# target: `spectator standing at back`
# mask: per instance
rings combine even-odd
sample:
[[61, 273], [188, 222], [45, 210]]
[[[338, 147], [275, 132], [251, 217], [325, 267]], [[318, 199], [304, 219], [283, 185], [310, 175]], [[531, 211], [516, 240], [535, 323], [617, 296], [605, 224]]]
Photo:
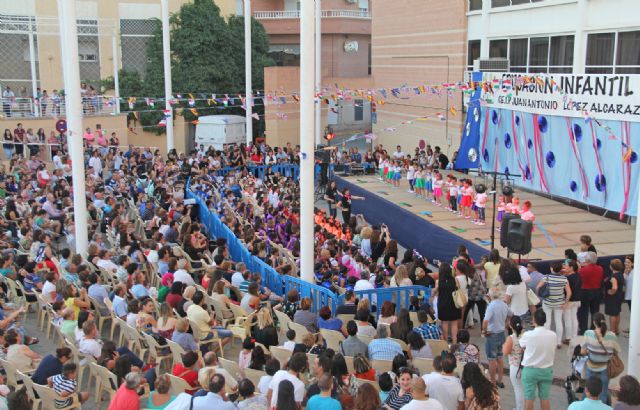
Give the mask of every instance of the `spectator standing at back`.
[[[491, 300], [488, 306], [482, 326], [483, 330], [482, 333], [486, 338], [486, 353], [489, 363], [490, 381], [501, 388], [505, 388], [502, 379], [504, 368], [502, 347], [505, 341], [505, 327], [506, 321], [509, 315], [509, 308], [505, 302], [500, 299], [500, 291], [496, 288], [491, 288], [488, 293]], [[497, 382], [496, 379], [496, 371], [497, 373]]]
[[601, 289], [604, 276], [604, 271], [602, 267], [596, 264], [597, 256], [595, 252], [587, 251], [589, 252], [581, 252], [578, 256], [578, 262], [581, 266], [579, 273], [582, 281], [581, 304], [578, 310], [579, 335], [583, 335], [589, 326], [589, 314], [591, 314], [591, 321], [593, 321], [593, 315], [599, 311], [601, 299]]
[[523, 366], [522, 373], [522, 381], [524, 389], [525, 405], [525, 410], [533, 410], [536, 396], [540, 398], [540, 405], [542, 410], [550, 410], [549, 393], [553, 378], [553, 371], [554, 359], [556, 348], [556, 333], [545, 328], [546, 318], [546, 313], [542, 310], [538, 309], [534, 314], [534, 323], [535, 327], [533, 330], [525, 332], [519, 340], [519, 344], [524, 350], [523, 358], [521, 364]]

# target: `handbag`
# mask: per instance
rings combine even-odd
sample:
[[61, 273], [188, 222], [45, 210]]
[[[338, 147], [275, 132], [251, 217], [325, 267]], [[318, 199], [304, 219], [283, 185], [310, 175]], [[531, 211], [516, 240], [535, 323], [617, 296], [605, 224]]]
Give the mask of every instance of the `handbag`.
[[540, 303], [540, 299], [532, 289], [528, 288], [527, 291], [527, 298], [529, 306], [536, 306]]
[[463, 308], [467, 303], [468, 301], [466, 295], [459, 288], [457, 279], [455, 279], [456, 283], [456, 290], [452, 293], [452, 297], [454, 302], [455, 307], [459, 309]]
[[[624, 370], [624, 364], [614, 349], [612, 356], [609, 360], [607, 364], [607, 371], [610, 380], [620, 375]], [[607, 355], [608, 352], [603, 343], [600, 337], [597, 337], [598, 341], [601, 346]]]

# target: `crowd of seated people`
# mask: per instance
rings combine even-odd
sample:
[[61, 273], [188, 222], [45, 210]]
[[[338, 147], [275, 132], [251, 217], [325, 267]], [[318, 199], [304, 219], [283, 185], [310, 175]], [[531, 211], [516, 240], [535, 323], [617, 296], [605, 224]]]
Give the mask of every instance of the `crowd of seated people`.
[[[209, 211], [216, 213], [253, 254], [282, 274], [296, 276], [299, 226], [297, 188], [291, 177], [267, 172], [263, 181], [244, 168], [220, 177], [211, 172], [224, 166], [296, 161], [295, 150], [254, 146], [248, 150], [197, 151], [188, 156], [171, 154], [165, 159], [134, 147], [124, 153], [87, 149], [87, 216], [73, 214], [70, 176], [55, 172], [47, 185], [38, 184], [34, 174], [22, 172], [28, 165], [18, 159], [0, 179], [15, 178], [11, 190], [4, 189], [5, 218], [0, 219], [2, 255], [2, 302], [0, 308], [0, 356], [13, 369], [32, 374], [33, 383], [51, 388], [61, 408], [73, 401], [86, 401], [97, 389], [84, 390], [82, 376], [100, 369], [114, 377], [100, 380], [111, 410], [145, 408], [248, 408], [339, 407], [360, 410], [414, 408], [499, 408], [502, 374], [491, 363], [503, 364], [499, 334], [506, 336], [503, 304], [513, 311], [521, 301], [516, 277], [520, 272], [512, 261], [493, 255], [475, 265], [463, 247], [453, 263], [440, 263], [434, 272], [426, 259], [412, 249], [401, 255], [386, 226], [370, 226], [360, 217], [346, 224], [353, 236], [337, 235], [319, 224], [315, 270], [319, 285], [344, 294], [344, 305], [315, 309], [313, 301], [293, 290], [265, 288], [260, 273], [249, 271], [244, 263], [232, 260], [225, 239], [207, 236], [192, 205], [185, 201], [184, 188], [189, 177], [194, 190], [205, 196]], [[507, 355], [534, 369], [535, 340], [526, 333], [543, 332], [546, 316], [540, 308], [533, 320], [536, 329], [527, 331], [513, 322]], [[407, 306], [358, 297], [357, 291], [416, 284], [433, 287], [432, 298], [413, 297]], [[32, 348], [40, 341], [24, 329], [25, 320], [37, 323], [35, 311], [51, 323], [58, 349], [43, 357]], [[474, 326], [475, 307], [487, 337], [486, 351], [491, 364], [488, 378], [479, 367], [480, 347], [470, 343], [468, 328]], [[86, 217], [90, 227], [88, 252], [75, 255], [74, 217]], [[600, 334], [613, 350], [620, 350], [614, 335], [596, 314], [592, 319], [599, 330], [585, 335], [596, 342]], [[467, 311], [453, 300], [458, 288], [475, 304]], [[240, 354], [230, 356], [232, 338], [241, 340]], [[488, 306], [472, 298], [476, 294], [492, 294]], [[7, 400], [13, 403], [26, 393], [19, 387]], [[599, 354], [597, 342], [584, 347], [595, 358]], [[593, 251], [585, 250], [579, 257], [588, 262]], [[176, 385], [185, 392], [174, 395]], [[611, 286], [608, 298], [618, 292]]]

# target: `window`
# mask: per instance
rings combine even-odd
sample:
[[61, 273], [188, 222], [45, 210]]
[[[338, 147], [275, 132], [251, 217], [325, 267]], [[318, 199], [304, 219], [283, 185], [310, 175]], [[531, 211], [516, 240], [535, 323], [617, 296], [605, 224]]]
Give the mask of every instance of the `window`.
[[559, 36], [551, 37], [550, 43], [549, 62], [549, 73], [571, 73], [572, 71], [574, 52], [574, 36], [570, 35], [568, 36]]
[[543, 1], [545, 0], [492, 0], [492, 7], [501, 7], [520, 5]]
[[355, 99], [354, 102], [354, 121], [356, 122], [360, 122], [364, 120], [364, 110], [363, 103], [364, 105], [364, 100], [360, 99]]
[[472, 71], [475, 60], [480, 58], [481, 46], [481, 40], [468, 40], [468, 59], [467, 63], [468, 67], [468, 71]]
[[511, 39], [509, 47], [510, 71], [514, 72], [518, 72], [527, 73], [528, 46], [528, 38], [523, 38], [521, 39]]
[[469, 11], [474, 11], [483, 9], [482, 8], [482, 0], [469, 0]]
[[508, 39], [502, 40], [490, 40], [490, 58], [508, 58]]
[[570, 35], [568, 36], [540, 37], [523, 38], [501, 39], [491, 40], [490, 45], [490, 57], [496, 58], [500, 57], [509, 59], [510, 63], [510, 71], [524, 73], [571, 73], [573, 68], [574, 42], [574, 36]]
[[640, 74], [640, 31], [634, 31], [630, 32], [618, 32], [616, 64], [616, 73], [621, 74]]
[[530, 38], [529, 53], [529, 68], [530, 72], [534, 73], [547, 72], [548, 59], [549, 41], [549, 37], [537, 37], [533, 38]]
[[273, 44], [269, 46], [269, 51], [268, 55], [275, 61], [277, 66], [300, 66], [300, 46], [297, 44], [289, 44], [285, 45], [277, 44]]
[[586, 64], [585, 73], [592, 73], [640, 74], [640, 31], [630, 31], [628, 32], [606, 33], [599, 33], [589, 34], [587, 40], [587, 47]]

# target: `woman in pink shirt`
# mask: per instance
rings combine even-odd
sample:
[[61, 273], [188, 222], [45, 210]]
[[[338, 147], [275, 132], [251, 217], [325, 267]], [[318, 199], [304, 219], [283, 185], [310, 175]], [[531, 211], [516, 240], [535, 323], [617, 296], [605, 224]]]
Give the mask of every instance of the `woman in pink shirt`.
[[86, 128], [85, 134], [84, 135], [84, 139], [87, 145], [88, 146], [92, 146], [95, 140], [95, 135], [91, 132], [91, 128]]

